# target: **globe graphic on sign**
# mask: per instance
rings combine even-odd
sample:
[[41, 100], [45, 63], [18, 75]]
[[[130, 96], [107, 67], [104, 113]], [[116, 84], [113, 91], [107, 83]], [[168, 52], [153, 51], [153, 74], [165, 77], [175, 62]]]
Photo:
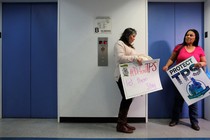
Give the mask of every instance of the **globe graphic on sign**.
[[191, 78], [191, 81], [187, 84], [186, 89], [187, 87], [187, 91], [189, 95], [188, 96], [189, 99], [192, 99], [201, 97], [209, 90], [209, 86], [207, 86], [201, 81], [197, 80], [193, 78]]

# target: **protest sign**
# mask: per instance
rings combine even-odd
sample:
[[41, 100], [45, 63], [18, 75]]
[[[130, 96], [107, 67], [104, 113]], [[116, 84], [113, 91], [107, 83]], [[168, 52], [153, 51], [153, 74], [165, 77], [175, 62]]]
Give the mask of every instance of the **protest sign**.
[[121, 64], [119, 65], [120, 71], [121, 76], [124, 90], [126, 99], [127, 99], [154, 92], [155, 91], [162, 90], [162, 87], [159, 76], [159, 59], [155, 59], [151, 60], [143, 61], [142, 65], [141, 66], [135, 63], [127, 63]]
[[177, 88], [184, 99], [188, 105], [190, 105], [200, 100], [205, 98], [210, 95], [210, 90], [209, 85], [210, 87], [210, 81], [206, 74], [203, 70], [202, 68], [196, 68], [195, 69], [194, 64], [198, 62], [196, 60], [193, 56], [175, 66], [168, 70], [167, 73]]

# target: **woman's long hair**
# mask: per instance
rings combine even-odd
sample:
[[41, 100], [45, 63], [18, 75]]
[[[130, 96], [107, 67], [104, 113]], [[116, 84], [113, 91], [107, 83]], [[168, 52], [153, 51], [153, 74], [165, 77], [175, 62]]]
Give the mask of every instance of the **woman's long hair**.
[[121, 37], [120, 38], [121, 42], [122, 41], [128, 46], [132, 48], [134, 48], [132, 44], [129, 43], [129, 36], [134, 34], [135, 36], [137, 34], [136, 30], [132, 28], [128, 28], [123, 31], [125, 32], [123, 32]]
[[185, 38], [188, 32], [191, 31], [195, 33], [195, 41], [193, 42], [193, 46], [196, 46], [197, 48], [199, 41], [199, 34], [197, 30], [193, 29], [190, 29], [185, 33], [182, 45], [185, 46], [188, 44], [185, 42]]

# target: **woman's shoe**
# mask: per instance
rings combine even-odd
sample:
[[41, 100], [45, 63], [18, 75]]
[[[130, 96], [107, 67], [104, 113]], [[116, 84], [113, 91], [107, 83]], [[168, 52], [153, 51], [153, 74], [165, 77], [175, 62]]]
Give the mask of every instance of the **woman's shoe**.
[[135, 127], [130, 125], [126, 123], [125, 126], [130, 129], [132, 130], [136, 130], [136, 128]]
[[173, 127], [174, 126], [178, 124], [178, 121], [176, 121], [172, 120], [169, 124], [169, 126]]
[[200, 129], [199, 125], [197, 124], [193, 124], [192, 123], [191, 128], [197, 131], [201, 130]]
[[116, 131], [117, 129], [117, 132], [129, 133], [133, 133], [133, 130], [132, 130], [125, 126], [127, 125], [124, 124], [117, 124]]

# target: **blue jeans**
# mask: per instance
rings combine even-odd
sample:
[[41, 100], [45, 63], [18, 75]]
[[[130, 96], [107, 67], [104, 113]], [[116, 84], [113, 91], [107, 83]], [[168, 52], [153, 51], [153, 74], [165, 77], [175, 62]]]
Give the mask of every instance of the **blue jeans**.
[[[178, 122], [179, 120], [180, 114], [182, 111], [184, 100], [183, 98], [177, 89], [176, 89], [177, 90], [176, 92], [174, 104], [173, 108], [172, 119], [173, 120]], [[198, 124], [198, 120], [197, 117], [198, 119], [197, 107], [197, 103], [193, 103], [195, 104], [190, 104], [192, 105], [188, 106], [189, 112], [189, 116], [191, 124]]]

